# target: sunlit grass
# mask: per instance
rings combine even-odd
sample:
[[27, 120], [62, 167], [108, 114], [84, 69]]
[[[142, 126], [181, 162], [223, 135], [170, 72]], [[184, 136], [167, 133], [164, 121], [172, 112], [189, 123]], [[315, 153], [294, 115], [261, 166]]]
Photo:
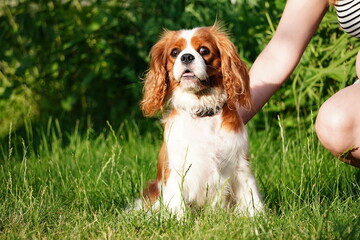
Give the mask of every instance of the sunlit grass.
[[116, 130], [108, 124], [102, 133], [95, 133], [89, 127], [84, 134], [76, 128], [71, 132], [63, 132], [60, 125], [54, 120], [44, 129], [34, 129], [29, 125], [26, 136], [12, 135], [1, 142], [0, 179], [0, 238], [43, 238], [68, 239], [79, 238], [146, 239], [150, 238], [181, 239], [337, 239], [351, 238], [355, 239], [360, 237], [359, 223], [360, 201], [359, 170], [346, 165], [330, 156], [318, 142], [315, 133], [310, 129], [302, 130], [305, 126], [299, 125], [298, 129], [285, 129], [279, 119], [279, 125], [263, 131], [256, 131], [250, 122], [248, 129], [251, 141], [251, 160], [266, 206], [266, 214], [252, 218], [247, 218], [236, 216], [221, 209], [205, 209], [188, 212], [185, 221], [178, 221], [174, 218], [165, 218], [160, 215], [149, 216], [141, 212], [126, 213], [125, 209], [138, 195], [147, 180], [155, 177], [157, 152], [161, 142], [161, 130], [156, 126], [152, 132], [141, 132], [134, 122], [126, 122]]

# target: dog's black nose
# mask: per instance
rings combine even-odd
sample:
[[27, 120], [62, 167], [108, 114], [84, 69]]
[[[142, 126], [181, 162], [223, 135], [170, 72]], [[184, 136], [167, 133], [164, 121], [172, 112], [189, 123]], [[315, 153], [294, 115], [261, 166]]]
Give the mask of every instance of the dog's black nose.
[[181, 62], [185, 64], [188, 64], [192, 62], [195, 58], [192, 54], [183, 54], [181, 57]]

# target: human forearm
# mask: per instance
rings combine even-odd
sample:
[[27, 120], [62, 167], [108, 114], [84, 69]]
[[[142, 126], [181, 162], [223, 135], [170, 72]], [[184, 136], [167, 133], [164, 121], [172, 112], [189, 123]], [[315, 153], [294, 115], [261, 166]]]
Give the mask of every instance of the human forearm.
[[240, 112], [245, 123], [252, 118], [255, 113], [259, 111], [262, 107], [276, 91], [289, 77], [298, 63], [306, 47], [317, 28], [327, 9], [328, 5], [328, 0], [288, 0], [278, 27], [272, 39], [256, 60], [253, 65], [250, 71], [250, 84], [253, 102], [253, 108], [248, 112], [242, 109]]
[[250, 70], [250, 85], [253, 105], [250, 111], [242, 111], [241, 113], [245, 123], [251, 119], [264, 105], [270, 98], [287, 79], [291, 74], [301, 58], [302, 51], [296, 53], [287, 50], [285, 45], [273, 46], [275, 43], [270, 42], [265, 50], [258, 57]]

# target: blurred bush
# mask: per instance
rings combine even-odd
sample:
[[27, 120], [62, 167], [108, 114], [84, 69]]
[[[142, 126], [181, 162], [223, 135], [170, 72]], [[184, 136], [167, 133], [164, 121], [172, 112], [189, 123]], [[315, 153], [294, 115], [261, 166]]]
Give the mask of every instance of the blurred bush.
[[244, 58], [252, 61], [265, 40], [259, 35], [264, 35], [268, 26], [264, 14], [274, 16], [281, 11], [268, 2], [254, 1], [241, 1], [233, 5], [229, 0], [215, 1], [141, 1], [129, 0], [97, 1], [93, 0], [81, 1], [40, 1], [25, 0], [21, 1], [8, 1], [2, 4], [0, 14], [0, 67], [1, 75], [0, 98], [0, 135], [7, 131], [10, 121], [15, 127], [22, 124], [22, 119], [27, 117], [37, 121], [47, 120], [50, 115], [70, 123], [89, 116], [91, 121], [102, 126], [107, 119], [115, 125], [125, 118], [140, 116], [137, 104], [141, 96], [141, 79], [148, 66], [148, 52], [164, 28], [172, 29], [191, 28], [195, 26], [210, 25], [217, 19], [221, 20], [230, 31]]
[[[141, 116], [137, 106], [141, 96], [141, 78], [148, 67], [148, 53], [164, 28], [170, 29], [191, 28], [197, 26], [212, 25], [216, 19], [221, 21], [230, 32], [242, 58], [250, 65], [271, 37], [278, 22], [286, 0], [236, 0], [177, 0], [150, 1], [126, 0], [52, 0], [5, 0], [0, 5], [0, 136], [6, 135], [11, 122], [13, 130], [24, 125], [24, 118], [40, 123], [47, 122], [49, 117], [57, 118], [65, 124], [73, 125], [76, 120], [86, 118], [100, 128], [104, 127], [107, 120], [116, 126], [126, 118], [137, 118]], [[327, 86], [340, 86], [339, 82], [352, 76], [353, 69], [342, 67], [354, 54], [347, 51], [351, 48], [356, 49], [355, 43], [338, 31], [334, 14], [330, 12], [329, 16], [307, 50], [300, 67], [292, 77], [296, 81], [289, 81], [267, 105], [263, 112], [277, 115], [280, 111], [292, 113], [294, 117], [305, 108], [307, 113], [316, 107], [328, 93]], [[342, 74], [333, 71], [326, 66], [333, 66], [335, 61]], [[254, 121], [264, 125], [261, 114]], [[338, 48], [332, 47], [339, 42], [343, 45]]]

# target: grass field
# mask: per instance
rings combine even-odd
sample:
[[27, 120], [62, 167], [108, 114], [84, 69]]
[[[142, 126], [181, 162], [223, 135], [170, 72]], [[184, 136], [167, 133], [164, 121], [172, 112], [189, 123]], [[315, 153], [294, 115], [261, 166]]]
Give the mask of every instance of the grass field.
[[238, 217], [221, 209], [213, 210], [207, 208], [187, 213], [185, 221], [180, 222], [172, 218], [163, 218], [159, 215], [150, 216], [141, 212], [125, 213], [124, 208], [136, 198], [147, 180], [155, 177], [157, 152], [161, 141], [161, 128], [155, 126], [153, 131], [142, 132], [134, 122], [126, 122], [115, 131], [109, 124], [102, 133], [95, 133], [89, 127], [86, 133], [82, 133], [76, 128], [70, 132], [63, 131], [58, 121], [49, 121], [49, 125], [42, 128], [28, 126], [24, 136], [12, 134], [0, 145], [0, 239], [360, 239], [360, 171], [344, 164], [330, 156], [318, 142], [313, 129], [299, 124], [299, 129], [284, 129], [280, 120], [278, 126], [272, 126], [269, 130], [256, 131], [250, 122], [248, 129], [251, 141], [251, 160], [266, 206], [266, 214], [252, 218]]

